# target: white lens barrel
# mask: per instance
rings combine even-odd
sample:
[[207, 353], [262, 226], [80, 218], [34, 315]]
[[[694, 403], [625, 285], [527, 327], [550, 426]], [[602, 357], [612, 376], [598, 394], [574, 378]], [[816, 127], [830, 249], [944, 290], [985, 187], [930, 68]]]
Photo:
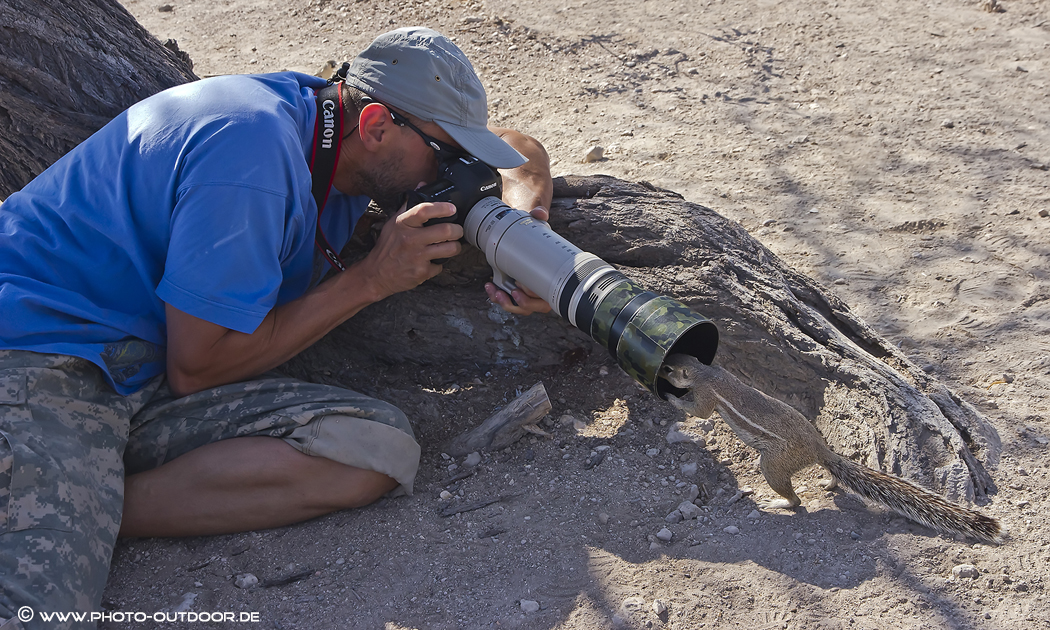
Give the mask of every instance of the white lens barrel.
[[473, 206], [464, 222], [465, 239], [484, 253], [493, 271], [493, 282], [508, 292], [523, 285], [533, 291], [568, 321], [607, 349], [629, 375], [658, 395], [664, 396], [670, 384], [657, 377], [664, 358], [673, 351], [690, 354], [710, 365], [717, 348], [718, 332], [712, 323], [680, 302], [645, 290], [596, 255], [583, 251], [553, 231], [547, 223], [533, 218], [527, 213], [510, 207], [496, 197], [487, 197]]

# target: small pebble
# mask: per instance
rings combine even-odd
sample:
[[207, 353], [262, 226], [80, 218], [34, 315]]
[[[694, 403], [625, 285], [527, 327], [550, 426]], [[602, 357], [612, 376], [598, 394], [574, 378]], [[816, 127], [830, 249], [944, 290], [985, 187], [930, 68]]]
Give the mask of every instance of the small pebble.
[[472, 452], [465, 458], [464, 465], [470, 468], [477, 466], [482, 460], [480, 453], [476, 452]]
[[735, 526], [730, 526], [724, 527], [723, 532], [733, 535], [739, 534], [740, 530]]
[[673, 534], [668, 528], [663, 528], [655, 535], [658, 539], [664, 542], [669, 542], [673, 538]]
[[658, 599], [653, 601], [652, 609], [655, 615], [662, 617], [667, 611], [667, 607], [665, 603]]
[[586, 152], [582, 162], [589, 163], [600, 161], [603, 159], [604, 151], [604, 147], [598, 145], [594, 145]]
[[454, 496], [449, 491], [445, 490], [443, 490], [439, 495], [442, 500], [447, 500], [452, 498]]
[[942, 121], [941, 126], [943, 128], [954, 128], [955, 124], [952, 120], [947, 119]]
[[245, 589], [251, 588], [257, 585], [259, 581], [257, 577], [250, 573], [244, 573], [242, 574], [238, 574], [235, 579], [235, 584], [238, 588]]
[[672, 524], [682, 522], [684, 518], [683, 514], [677, 509], [665, 516], [665, 521]]
[[598, 516], [599, 521], [603, 524], [607, 524], [610, 519], [609, 515], [605, 513], [600, 513]]
[[672, 424], [670, 429], [666, 436], [666, 440], [668, 444], [685, 443], [695, 441], [692, 436], [681, 431], [683, 423], [677, 422]]
[[169, 4], [164, 4], [157, 7], [157, 11], [160, 12], [169, 12], [173, 11], [173, 5]]
[[646, 455], [652, 457], [654, 457], [660, 454], [660, 449], [656, 448], [652, 448], [654, 449], [649, 449], [646, 451]]
[[761, 517], [761, 513], [756, 509], [757, 510], [752, 510], [747, 516], [746, 518], [750, 520], [756, 520], [760, 518]]
[[520, 602], [520, 606], [522, 611], [527, 614], [536, 612], [540, 610], [540, 606], [538, 602], [531, 600], [522, 599]]
[[955, 578], [959, 578], [976, 579], [981, 574], [975, 565], [969, 564], [956, 565], [952, 570], [952, 576]]
[[692, 484], [686, 494], [687, 501], [691, 502], [695, 501], [699, 496], [699, 488], [697, 484]]
[[700, 513], [700, 508], [696, 506], [690, 501], [686, 501], [681, 503], [676, 511], [680, 513], [684, 519], [689, 520], [696, 519]]

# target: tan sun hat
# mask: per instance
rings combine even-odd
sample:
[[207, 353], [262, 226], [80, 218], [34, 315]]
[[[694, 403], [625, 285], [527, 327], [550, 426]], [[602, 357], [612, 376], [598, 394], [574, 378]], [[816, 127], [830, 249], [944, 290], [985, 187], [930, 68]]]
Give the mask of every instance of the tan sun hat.
[[364, 51], [354, 59], [347, 74], [346, 83], [362, 91], [380, 102], [397, 108], [424, 120], [435, 122], [468, 152], [494, 168], [515, 168], [528, 160], [488, 128], [487, 98], [483, 87], [467, 57], [454, 43], [436, 31], [421, 27], [406, 27], [382, 34]]

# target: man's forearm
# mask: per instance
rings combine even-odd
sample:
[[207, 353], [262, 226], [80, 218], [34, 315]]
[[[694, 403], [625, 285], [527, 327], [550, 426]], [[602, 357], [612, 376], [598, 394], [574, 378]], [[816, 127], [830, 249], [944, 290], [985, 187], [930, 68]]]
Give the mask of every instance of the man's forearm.
[[500, 170], [504, 189], [503, 200], [510, 206], [528, 212], [538, 207], [549, 210], [553, 194], [549, 157], [543, 146], [534, 138], [506, 128], [490, 127], [492, 131], [501, 137], [529, 160], [525, 165], [512, 169]]
[[405, 211], [386, 223], [375, 246], [364, 259], [295, 300], [274, 308], [252, 334], [240, 333], [192, 316], [167, 305], [168, 356], [167, 361], [168, 378], [174, 392], [182, 395], [256, 376], [279, 365], [308, 347], [368, 305], [400, 292], [412, 289], [442, 270], [432, 260], [454, 256], [461, 251], [462, 226], [446, 222], [426, 227], [428, 220], [454, 215], [455, 207], [449, 203], [425, 203]]
[[[168, 375], [171, 388], [180, 396], [224, 384], [248, 379], [274, 368], [307, 348], [334, 328], [379, 299], [357, 271], [352, 268], [315, 288], [298, 299], [272, 309], [255, 331], [249, 334], [223, 328], [180, 312], [167, 305], [169, 336], [180, 340], [181, 346], [168, 345]], [[200, 342], [200, 346], [191, 350], [185, 347], [188, 339], [190, 343]]]

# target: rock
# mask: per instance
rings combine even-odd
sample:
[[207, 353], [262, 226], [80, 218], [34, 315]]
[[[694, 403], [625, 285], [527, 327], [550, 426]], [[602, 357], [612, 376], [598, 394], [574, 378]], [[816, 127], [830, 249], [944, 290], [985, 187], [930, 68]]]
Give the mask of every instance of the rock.
[[981, 574], [975, 565], [969, 564], [956, 565], [952, 570], [952, 574], [953, 578], [959, 578], [976, 579]]
[[481, 462], [482, 458], [480, 454], [476, 451], [469, 454], [464, 461], [464, 465], [470, 468], [477, 466]]
[[676, 511], [680, 513], [684, 519], [689, 520], [696, 519], [700, 513], [700, 509], [690, 501], [682, 502]]
[[673, 524], [676, 523], [682, 522], [684, 519], [682, 512], [676, 509], [665, 516], [665, 521]]
[[258, 578], [254, 575], [250, 573], [243, 573], [235, 575], [235, 584], [238, 588], [247, 589], [256, 586], [259, 582]]
[[531, 600], [522, 599], [520, 602], [520, 606], [522, 611], [527, 614], [537, 612], [540, 610], [540, 606], [538, 602]]
[[689, 489], [686, 494], [686, 497], [689, 502], [693, 502], [696, 501], [700, 494], [699, 485], [694, 484], [689, 487]]
[[666, 436], [666, 441], [670, 444], [689, 442], [694, 442], [694, 437], [681, 431], [683, 423], [677, 422], [672, 424], [670, 429]]
[[696, 462], [689, 462], [681, 465], [680, 469], [682, 476], [690, 477], [691, 476], [695, 476], [698, 470], [698, 466]]
[[723, 532], [724, 532], [728, 534], [735, 535], [739, 534], [740, 530], [735, 526], [730, 526], [724, 527]]
[[659, 617], [663, 619], [667, 611], [667, 605], [663, 602], [658, 599], [653, 601], [652, 608], [653, 612]]
[[650, 457], [654, 457], [660, 454], [660, 449], [657, 448], [653, 448], [646, 451], [646, 455]]
[[[175, 613], [182, 612], [187, 612], [191, 610], [198, 595], [197, 593], [187, 592], [182, 597], [180, 603], [173, 607], [170, 611]], [[197, 582], [198, 587], [203, 586], [202, 583]]]
[[749, 520], [756, 520], [760, 518], [761, 517], [761, 513], [756, 509], [757, 510], [753, 510], [748, 514], [746, 518]]
[[645, 608], [645, 599], [639, 596], [627, 597], [623, 602], [622, 602], [618, 612], [619, 615], [623, 617], [629, 617], [635, 613], [639, 613]]
[[454, 496], [450, 492], [446, 490], [442, 490], [442, 491], [439, 496], [441, 500], [448, 500], [452, 498]]
[[655, 535], [658, 539], [664, 542], [669, 542], [673, 539], [673, 534], [668, 528], [663, 528]]
[[600, 161], [603, 159], [604, 151], [604, 147], [598, 145], [594, 145], [588, 149], [584, 156], [583, 161], [585, 163], [590, 163]]
[[953, 121], [949, 119], [947, 119], [942, 121], [941, 126], [943, 128], [954, 128], [955, 125]]
[[1004, 12], [1007, 10], [1000, 4], [999, 0], [983, 0], [980, 5], [982, 10], [986, 12], [993, 13], [999, 13]]
[[162, 4], [157, 7], [157, 11], [160, 12], [172, 12], [174, 7], [170, 4]]
[[1044, 218], [1050, 216], [1050, 212], [1046, 209], [1042, 209], [1038, 212], [1038, 216]]
[[605, 513], [599, 513], [598, 517], [599, 521], [603, 524], [607, 524], [610, 519], [609, 515]]

